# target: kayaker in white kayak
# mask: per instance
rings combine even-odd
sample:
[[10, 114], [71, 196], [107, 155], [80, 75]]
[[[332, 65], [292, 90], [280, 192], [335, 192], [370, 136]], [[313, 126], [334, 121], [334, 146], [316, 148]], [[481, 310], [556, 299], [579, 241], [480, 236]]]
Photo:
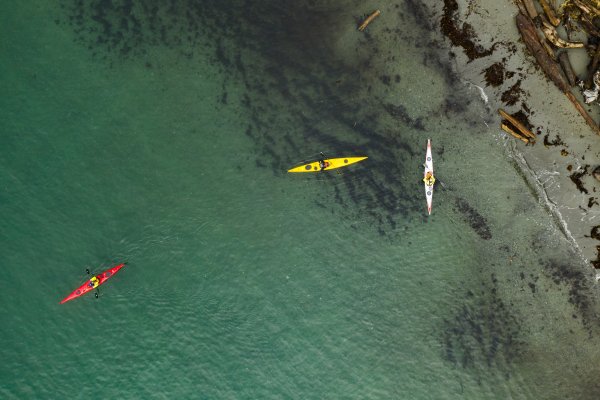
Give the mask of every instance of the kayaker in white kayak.
[[435, 177], [434, 177], [432, 172], [430, 171], [428, 171], [423, 179], [423, 181], [426, 185], [431, 187], [432, 186], [435, 184]]

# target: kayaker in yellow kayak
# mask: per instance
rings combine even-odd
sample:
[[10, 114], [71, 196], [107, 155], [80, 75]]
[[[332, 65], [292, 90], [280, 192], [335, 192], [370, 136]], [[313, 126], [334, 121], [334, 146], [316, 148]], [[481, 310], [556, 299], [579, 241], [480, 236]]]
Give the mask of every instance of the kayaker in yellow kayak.
[[432, 173], [433, 172], [428, 171], [423, 179], [423, 182], [428, 186], [433, 186], [435, 183], [435, 178]]
[[321, 158], [318, 160], [320, 169], [320, 171], [325, 171], [323, 170], [329, 166], [329, 162], [325, 161], [325, 155], [321, 152], [320, 154], [322, 158]]
[[93, 289], [98, 287], [99, 285], [99, 279], [95, 276], [93, 276], [90, 280], [88, 285]]

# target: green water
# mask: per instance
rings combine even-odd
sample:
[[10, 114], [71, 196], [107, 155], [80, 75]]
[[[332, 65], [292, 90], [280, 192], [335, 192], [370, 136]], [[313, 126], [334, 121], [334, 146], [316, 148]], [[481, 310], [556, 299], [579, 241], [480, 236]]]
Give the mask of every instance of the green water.
[[[512, 162], [496, 132], [483, 123], [490, 113], [452, 72], [434, 22], [427, 26], [428, 6], [408, 1], [389, 5], [365, 35], [355, 31], [355, 20], [380, 5], [352, 1], [215, 4], [179, 1], [154, 9], [142, 3], [92, 2], [90, 6], [64, 0], [54, 7], [38, 0], [2, 6], [0, 14], [0, 267], [0, 337], [1, 341], [0, 398], [211, 398], [533, 399], [592, 398], [597, 389], [598, 323], [594, 281]], [[368, 154], [370, 159], [339, 174], [289, 176], [284, 171], [295, 162], [319, 152]], [[63, 305], [57, 303], [85, 279], [85, 268], [100, 271], [125, 260], [129, 265], [101, 288], [99, 300], [90, 295]], [[427, 217], [421, 177], [426, 138], [433, 139], [435, 166], [447, 189], [435, 191], [433, 216]]]

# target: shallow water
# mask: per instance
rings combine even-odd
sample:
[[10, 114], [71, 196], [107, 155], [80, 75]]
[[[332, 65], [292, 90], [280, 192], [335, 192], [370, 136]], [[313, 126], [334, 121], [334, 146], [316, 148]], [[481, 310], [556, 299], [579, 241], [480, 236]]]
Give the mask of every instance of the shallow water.
[[[412, 399], [499, 398], [587, 398], [596, 391], [594, 362], [598, 330], [594, 281], [506, 151], [504, 142], [484, 123], [490, 112], [452, 70], [452, 63], [425, 4], [407, 1], [389, 5], [364, 35], [356, 31], [356, 22], [378, 5], [352, 1], [207, 4], [181, 1], [154, 8], [137, 3], [95, 2], [88, 6], [65, 0], [56, 9], [41, 1], [2, 7], [2, 83], [0, 177], [1, 259], [4, 275], [0, 280], [2, 357], [0, 389], [3, 398], [270, 398], [408, 398]], [[331, 154], [368, 154], [369, 160], [336, 174], [287, 176], [286, 168], [323, 150]], [[85, 267], [98, 271], [123, 260], [129, 265], [100, 290], [100, 298], [85, 297], [59, 307], [58, 301], [85, 279]], [[421, 177], [426, 138], [432, 138], [436, 173], [447, 188], [435, 190], [433, 216], [427, 217]]]

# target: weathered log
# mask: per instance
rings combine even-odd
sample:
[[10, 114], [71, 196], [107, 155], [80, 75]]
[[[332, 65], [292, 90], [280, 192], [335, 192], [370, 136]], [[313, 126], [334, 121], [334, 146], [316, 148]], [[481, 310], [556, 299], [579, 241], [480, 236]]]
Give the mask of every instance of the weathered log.
[[535, 19], [538, 15], [537, 11], [534, 5], [532, 0], [522, 0], [523, 3], [526, 9], [528, 14], [531, 18], [531, 19]]
[[593, 23], [589, 16], [585, 14], [581, 14], [580, 19], [579, 17], [579, 22], [583, 27], [587, 34], [592, 36], [599, 37], [600, 37], [600, 31]]
[[591, 17], [598, 16], [600, 16], [600, 10], [599, 10], [590, 4], [583, 4], [581, 1], [577, 0], [572, 0], [575, 5], [579, 8], [586, 14], [592, 14]]
[[583, 116], [586, 122], [592, 129], [596, 134], [600, 135], [600, 131], [598, 126], [592, 118], [583, 107], [581, 104], [571, 92], [566, 92], [565, 94], [567, 97], [575, 107], [579, 113]]
[[568, 81], [571, 86], [575, 86], [577, 83], [577, 77], [574, 72], [571, 65], [568, 55], [567, 51], [562, 51], [558, 56], [559, 62]]
[[518, 29], [527, 47], [533, 55], [544, 72], [562, 92], [567, 92], [570, 87], [559, 66], [546, 52], [540, 43], [535, 25], [533, 23], [528, 17], [520, 13], [516, 17]]
[[585, 86], [586, 88], [590, 88], [592, 87], [593, 79], [594, 74], [598, 68], [600, 61], [600, 46], [599, 44], [596, 48], [594, 55], [587, 69], [587, 77], [585, 80]]
[[550, 58], [554, 61], [556, 60], [556, 55], [553, 48], [552, 47], [546, 40], [542, 40], [541, 43], [544, 49]]
[[498, 110], [498, 111], [500, 115], [514, 126], [519, 132], [522, 136], [531, 138], [531, 139], [535, 140], [536, 136], [524, 125], [518, 120], [512, 116], [501, 109]]
[[501, 123], [501, 129], [508, 133], [514, 137], [521, 140], [526, 143], [529, 143], [529, 140], [527, 138], [523, 137], [517, 133], [507, 125], [503, 123]]
[[374, 12], [370, 14], [358, 28], [359, 31], [364, 31], [369, 24], [377, 17], [381, 14], [380, 10], [375, 10]]
[[551, 24], [556, 27], [560, 24], [560, 19], [558, 18], [557, 17], [555, 12], [551, 5], [548, 4], [546, 0], [538, 0], [541, 5], [543, 9]]
[[516, 4], [520, 12], [527, 16], [528, 12], [522, 0], [516, 0]]
[[517, 26], [526, 45], [533, 55], [544, 72], [563, 93], [565, 94], [595, 133], [600, 135], [600, 131], [597, 125], [573, 94], [571, 93], [569, 83], [563, 74], [560, 67], [545, 51], [539, 40], [535, 26], [531, 20], [526, 15], [519, 13], [516, 18], [517, 22]]
[[571, 42], [561, 39], [556, 30], [549, 22], [543, 21], [542, 24], [542, 30], [548, 40], [557, 47], [562, 48], [583, 48], [585, 43], [579, 42]]

